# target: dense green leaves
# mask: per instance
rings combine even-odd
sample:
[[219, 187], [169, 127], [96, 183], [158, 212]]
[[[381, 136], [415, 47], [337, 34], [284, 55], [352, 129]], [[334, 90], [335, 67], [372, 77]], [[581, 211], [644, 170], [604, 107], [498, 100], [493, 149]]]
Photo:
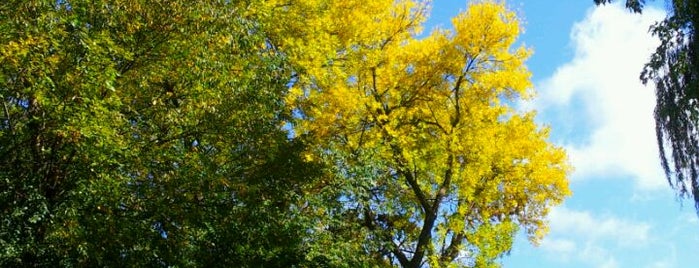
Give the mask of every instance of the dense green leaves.
[[244, 12], [252, 2], [194, 1], [181, 4], [169, 1], [106, 0], [102, 1], [13, 1], [0, 6], [0, 95], [2, 102], [0, 131], [0, 266], [24, 265], [149, 266], [250, 265], [287, 266], [302, 260], [303, 221], [290, 207], [299, 201], [303, 186], [316, 171], [298, 157], [303, 148], [301, 140], [290, 141], [281, 127], [285, 119], [283, 101], [290, 70], [262, 34], [264, 26]]

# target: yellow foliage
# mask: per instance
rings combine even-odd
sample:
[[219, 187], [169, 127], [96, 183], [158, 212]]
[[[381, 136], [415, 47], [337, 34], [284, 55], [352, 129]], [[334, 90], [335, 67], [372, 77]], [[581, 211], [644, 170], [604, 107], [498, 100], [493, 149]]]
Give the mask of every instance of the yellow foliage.
[[[386, 171], [397, 175], [375, 179], [375, 183], [388, 185], [382, 194], [386, 197], [376, 207], [401, 211], [398, 215], [415, 224], [394, 225], [390, 231], [408, 233], [405, 243], [396, 246], [402, 252], [412, 246], [413, 253], [398, 253], [410, 258], [425, 257], [434, 267], [454, 260], [449, 251], [450, 246], [471, 256], [494, 258], [509, 249], [511, 240], [502, 240], [503, 234], [514, 235], [509, 225], [512, 221], [525, 229], [534, 244], [546, 231], [545, 217], [549, 207], [560, 203], [570, 193], [567, 180], [569, 169], [564, 151], [547, 141], [548, 130], [536, 125], [533, 114], [519, 114], [506, 104], [532, 95], [531, 75], [524, 64], [531, 51], [524, 47], [513, 48], [520, 31], [519, 19], [501, 3], [484, 1], [469, 5], [468, 9], [452, 20], [454, 30], [436, 30], [424, 38], [417, 37], [428, 9], [428, 2], [407, 0], [349, 1], [309, 0], [293, 2], [267, 1], [276, 18], [267, 22], [273, 25], [272, 41], [292, 60], [298, 75], [287, 99], [301, 114], [294, 131], [311, 135], [317, 142], [317, 152], [344, 151], [346, 155], [363, 150], [374, 152], [373, 159], [385, 165]], [[434, 224], [429, 243], [419, 240], [420, 228], [406, 228], [416, 224], [424, 229], [429, 220]], [[495, 241], [476, 241], [496, 238], [510, 244], [494, 248], [489, 246]]]

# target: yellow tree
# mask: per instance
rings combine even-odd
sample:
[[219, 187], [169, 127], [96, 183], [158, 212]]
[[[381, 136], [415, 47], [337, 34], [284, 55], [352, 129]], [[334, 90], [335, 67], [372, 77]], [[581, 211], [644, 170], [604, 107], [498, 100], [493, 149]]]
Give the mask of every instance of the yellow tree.
[[[409, 0], [353, 1], [307, 0], [292, 4], [270, 1], [278, 25], [270, 40], [297, 66], [289, 101], [295, 104], [297, 117], [294, 132], [316, 140], [316, 151], [308, 152], [307, 159], [322, 159], [335, 167], [335, 179], [327, 183], [339, 191], [337, 200], [342, 204], [336, 214], [360, 227], [353, 233], [359, 249], [389, 264], [399, 264], [404, 267], [439, 266], [491, 266], [494, 260], [510, 249], [517, 230], [524, 227], [532, 242], [536, 243], [546, 231], [545, 217], [550, 207], [561, 202], [568, 194], [566, 152], [547, 141], [547, 129], [535, 125], [533, 113], [520, 114], [509, 105], [518, 99], [532, 97], [530, 73], [523, 63], [530, 53], [525, 47], [513, 47], [520, 30], [518, 19], [503, 3], [486, 1], [470, 4], [466, 10], [453, 19], [453, 30], [437, 30], [422, 38], [417, 38], [429, 3]], [[338, 231], [327, 223], [318, 223], [321, 230]]]

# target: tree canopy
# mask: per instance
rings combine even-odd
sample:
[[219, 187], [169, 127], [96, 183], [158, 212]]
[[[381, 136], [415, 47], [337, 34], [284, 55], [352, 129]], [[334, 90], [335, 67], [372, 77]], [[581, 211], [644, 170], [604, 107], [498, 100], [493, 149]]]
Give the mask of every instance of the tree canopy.
[[[520, 114], [507, 104], [517, 99], [531, 97], [530, 74], [523, 63], [531, 52], [523, 47], [514, 47], [520, 28], [517, 17], [502, 4], [485, 1], [469, 5], [468, 9], [453, 19], [453, 30], [437, 30], [422, 39], [417, 37], [427, 9], [423, 2], [386, 0], [367, 3], [363, 1], [345, 1], [336, 4], [301, 6], [297, 7], [316, 16], [310, 16], [292, 7], [279, 14], [281, 21], [303, 21], [303, 25], [285, 24], [274, 38], [283, 51], [287, 51], [291, 62], [302, 68], [292, 86], [289, 103], [296, 103], [297, 122], [295, 132], [307, 135], [317, 142], [308, 155], [323, 160], [334, 167], [338, 198], [342, 205], [332, 213], [355, 222], [354, 236], [361, 238], [354, 247], [390, 264], [399, 264], [404, 267], [438, 267], [456, 264], [481, 267], [493, 265], [496, 258], [509, 251], [518, 227], [523, 227], [535, 243], [546, 231], [544, 219], [550, 206], [561, 202], [569, 193], [566, 177], [568, 169], [563, 150], [546, 142], [547, 130], [536, 125], [531, 114]], [[339, 232], [348, 230], [330, 225], [321, 227]]]
[[[651, 26], [650, 32], [660, 40], [660, 44], [650, 58], [639, 77], [643, 83], [654, 83], [656, 95], [656, 105], [654, 113], [656, 124], [656, 132], [661, 164], [671, 187], [677, 190], [680, 196], [693, 198], [698, 213], [699, 211], [699, 135], [699, 59], [699, 43], [696, 39], [696, 28], [699, 23], [699, 5], [696, 1], [678, 0], [668, 1], [668, 14], [665, 19]], [[626, 6], [636, 13], [642, 12], [645, 1], [633, 0], [627, 0]], [[594, 0], [598, 4], [608, 3], [612, 0]]]
[[0, 130], [0, 266], [38, 265], [93, 266], [183, 266], [239, 264], [285, 266], [303, 256], [298, 246], [304, 230], [288, 207], [298, 199], [305, 181], [314, 173], [300, 157], [302, 143], [286, 139], [288, 134], [279, 127], [285, 120], [283, 97], [290, 72], [282, 57], [266, 44], [262, 24], [244, 10], [257, 2], [187, 1], [104, 0], [100, 1], [13, 1], [0, 5], [0, 93], [2, 103]]
[[307, 0], [186, 1], [143, 0], [45, 1], [12, 1], [0, 5], [0, 259], [0, 266], [293, 267], [455, 267], [489, 267], [510, 250], [517, 230], [524, 229], [534, 244], [545, 234], [547, 211], [570, 194], [567, 181], [568, 167], [564, 150], [548, 142], [548, 130], [534, 123], [534, 112], [521, 114], [510, 105], [519, 99], [533, 97], [530, 75], [524, 63], [531, 50], [515, 46], [520, 29], [519, 19], [500, 2], [475, 2], [453, 20], [454, 30], [436, 30], [425, 37], [418, 37], [430, 3], [410, 0], [345, 1]]

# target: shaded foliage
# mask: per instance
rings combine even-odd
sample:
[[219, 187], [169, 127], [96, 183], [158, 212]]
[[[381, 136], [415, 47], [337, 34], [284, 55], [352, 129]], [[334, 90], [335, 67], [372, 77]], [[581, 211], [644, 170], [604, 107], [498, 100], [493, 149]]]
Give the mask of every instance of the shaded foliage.
[[0, 5], [0, 186], [0, 266], [253, 266], [289, 266], [303, 261], [302, 241], [305, 233], [302, 220], [290, 207], [300, 200], [303, 186], [318, 171], [298, 156], [305, 146], [300, 139], [290, 140], [281, 127], [288, 117], [282, 107], [290, 70], [281, 56], [265, 39], [264, 28], [255, 17], [264, 15], [245, 12], [256, 1], [191, 1], [180, 3], [170, 1], [130, 0], [66, 1], [9, 1]]
[[[644, 7], [646, 1], [644, 0], [626, 0], [625, 4], [626, 8], [627, 8], [632, 11], [637, 13], [641, 13]], [[605, 4], [613, 2], [613, 0], [594, 0], [594, 3], [598, 5], [603, 4]]]

